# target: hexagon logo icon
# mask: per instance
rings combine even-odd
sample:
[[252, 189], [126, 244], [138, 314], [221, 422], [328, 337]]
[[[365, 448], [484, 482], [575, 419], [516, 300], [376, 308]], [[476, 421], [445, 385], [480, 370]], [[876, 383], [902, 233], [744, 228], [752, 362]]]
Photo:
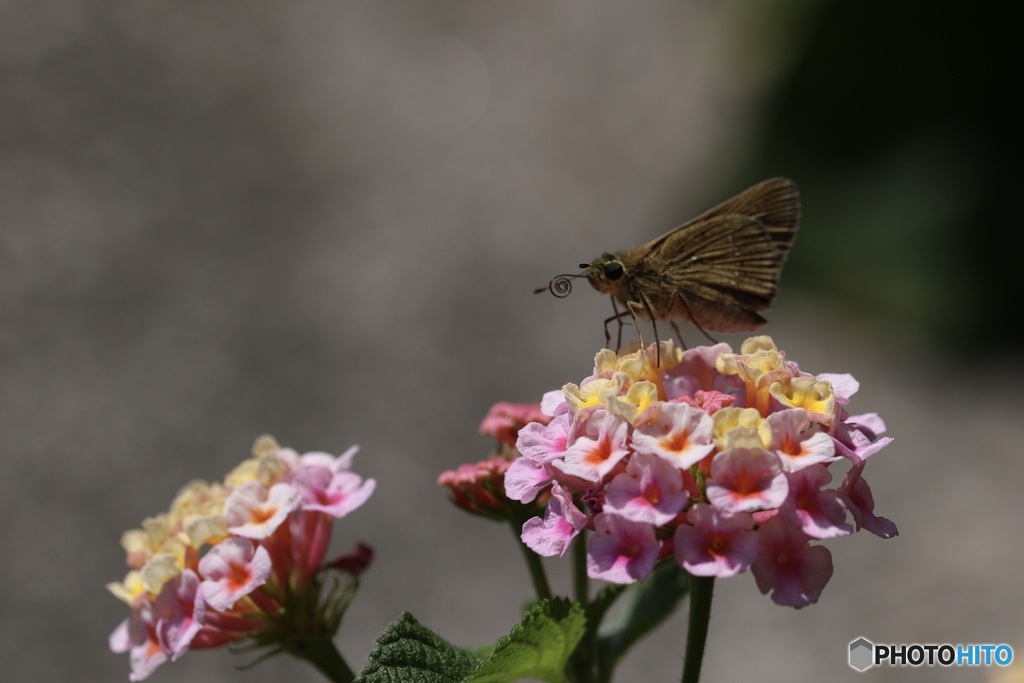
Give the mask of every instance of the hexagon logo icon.
[[862, 672], [874, 665], [873, 654], [874, 644], [863, 637], [861, 637], [849, 643], [849, 663], [850, 667], [858, 671]]

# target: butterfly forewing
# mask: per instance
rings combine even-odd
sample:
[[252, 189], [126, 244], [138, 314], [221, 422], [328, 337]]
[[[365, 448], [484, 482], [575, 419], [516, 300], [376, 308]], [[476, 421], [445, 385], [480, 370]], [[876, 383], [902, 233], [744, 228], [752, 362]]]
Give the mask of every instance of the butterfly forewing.
[[776, 245], [784, 259], [793, 243], [800, 216], [800, 207], [799, 194], [796, 184], [790, 179], [778, 177], [760, 182], [698, 216], [688, 223], [698, 222], [715, 216], [728, 215], [748, 216], [761, 222], [766, 232]]
[[645, 245], [646, 249], [656, 252], [675, 233], [700, 224], [714, 217], [734, 215], [752, 218], [761, 223], [765, 232], [776, 246], [783, 261], [792, 245], [800, 216], [799, 194], [795, 183], [791, 180], [779, 177], [763, 181], [747, 189]]
[[703, 285], [762, 298], [766, 307], [775, 295], [781, 264], [781, 259], [777, 248], [759, 221], [740, 215], [723, 215], [710, 218], [679, 231], [664, 243], [657, 256], [663, 267], [667, 284], [677, 291], [685, 291], [694, 285]]

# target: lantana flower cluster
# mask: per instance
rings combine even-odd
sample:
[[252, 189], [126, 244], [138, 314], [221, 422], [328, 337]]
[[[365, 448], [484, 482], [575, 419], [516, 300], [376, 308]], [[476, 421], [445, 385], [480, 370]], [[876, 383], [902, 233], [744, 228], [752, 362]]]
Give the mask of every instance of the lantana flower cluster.
[[547, 496], [542, 496], [525, 504], [511, 500], [505, 493], [504, 477], [511, 463], [521, 456], [515, 448], [519, 431], [528, 424], [535, 423], [545, 425], [552, 419], [541, 411], [539, 404], [499, 402], [492, 406], [482, 421], [479, 430], [481, 435], [493, 437], [496, 441], [492, 454], [487, 459], [461, 465], [455, 469], [442, 472], [437, 481], [438, 485], [446, 488], [453, 503], [470, 513], [496, 521], [517, 520], [522, 521], [542, 510]]
[[[373, 557], [370, 548], [360, 543], [351, 554], [325, 563], [334, 521], [362, 506], [376, 486], [350, 470], [356, 447], [337, 457], [320, 451], [301, 455], [264, 435], [254, 443], [253, 457], [242, 462], [220, 483], [193, 481], [181, 489], [168, 511], [144, 521], [141, 529], [128, 530], [121, 538], [130, 570], [122, 582], [109, 584], [107, 589], [130, 606], [132, 614], [114, 630], [108, 641], [113, 652], [130, 652], [131, 681], [143, 680], [165, 661], [177, 659], [188, 650], [217, 647], [248, 637], [260, 644], [285, 652], [296, 633], [335, 632], [345, 609], [353, 596], [359, 575]], [[326, 570], [335, 570], [331, 589], [322, 589]]]
[[[877, 414], [848, 415], [847, 406], [860, 385], [850, 375], [805, 373], [764, 335], [745, 340], [738, 354], [723, 343], [683, 351], [669, 341], [621, 356], [605, 348], [596, 355], [594, 373], [582, 381], [545, 394], [540, 408], [546, 417], [519, 430], [516, 446], [522, 456], [510, 464], [504, 477], [508, 497], [528, 504], [540, 495], [550, 496], [543, 514], [524, 523], [523, 542], [541, 556], [563, 555], [584, 529], [592, 531], [588, 547], [588, 576], [620, 584], [644, 580], [661, 558], [672, 557], [693, 576], [729, 577], [750, 569], [760, 590], [779, 604], [800, 607], [816, 602], [833, 572], [830, 550], [816, 542], [864, 529], [885, 539], [898, 534], [893, 522], [875, 515], [871, 491], [862, 475], [868, 459], [891, 442]], [[838, 485], [830, 488], [839, 461], [848, 469]]]

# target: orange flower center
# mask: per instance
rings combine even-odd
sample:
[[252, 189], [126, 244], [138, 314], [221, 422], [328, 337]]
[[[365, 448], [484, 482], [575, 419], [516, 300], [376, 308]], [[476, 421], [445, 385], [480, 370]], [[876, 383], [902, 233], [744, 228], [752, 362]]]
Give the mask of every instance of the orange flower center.
[[670, 433], [659, 442], [664, 449], [676, 452], [682, 452], [688, 445], [688, 432], [685, 430], [679, 430]]
[[594, 464], [599, 464], [604, 462], [610, 457], [612, 449], [608, 439], [602, 438], [589, 453], [585, 456], [584, 460], [589, 463]]

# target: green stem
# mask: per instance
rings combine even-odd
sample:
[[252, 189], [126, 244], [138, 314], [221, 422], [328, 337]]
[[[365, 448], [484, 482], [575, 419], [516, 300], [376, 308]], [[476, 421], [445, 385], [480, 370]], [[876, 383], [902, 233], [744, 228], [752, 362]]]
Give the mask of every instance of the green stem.
[[574, 594], [576, 599], [585, 609], [589, 603], [589, 579], [587, 571], [587, 546], [586, 542], [585, 531], [583, 531], [573, 544], [574, 578]]
[[699, 577], [690, 575], [690, 608], [685, 658], [682, 679], [682, 683], [695, 683], [699, 681], [701, 668], [707, 637], [710, 618], [714, 584], [714, 577]]
[[521, 549], [530, 574], [537, 597], [541, 600], [551, 598], [552, 594], [544, 569], [542, 565], [540, 556], [535, 553], [524, 544], [521, 539], [521, 528], [513, 521], [511, 527], [513, 532], [516, 537], [516, 543]]
[[355, 674], [349, 667], [335, 646], [331, 638], [325, 634], [311, 637], [303, 640], [301, 646], [293, 646], [288, 649], [289, 653], [298, 658], [305, 660], [313, 666], [329, 680], [335, 683], [351, 683], [355, 678]]
[[[588, 683], [593, 680], [596, 661], [596, 642], [597, 628], [587, 629], [571, 658], [570, 665], [574, 673], [574, 680], [578, 683]], [[573, 587], [576, 600], [586, 611], [589, 605], [589, 578], [587, 572], [587, 556], [586, 531], [574, 540], [572, 551], [573, 563]]]

